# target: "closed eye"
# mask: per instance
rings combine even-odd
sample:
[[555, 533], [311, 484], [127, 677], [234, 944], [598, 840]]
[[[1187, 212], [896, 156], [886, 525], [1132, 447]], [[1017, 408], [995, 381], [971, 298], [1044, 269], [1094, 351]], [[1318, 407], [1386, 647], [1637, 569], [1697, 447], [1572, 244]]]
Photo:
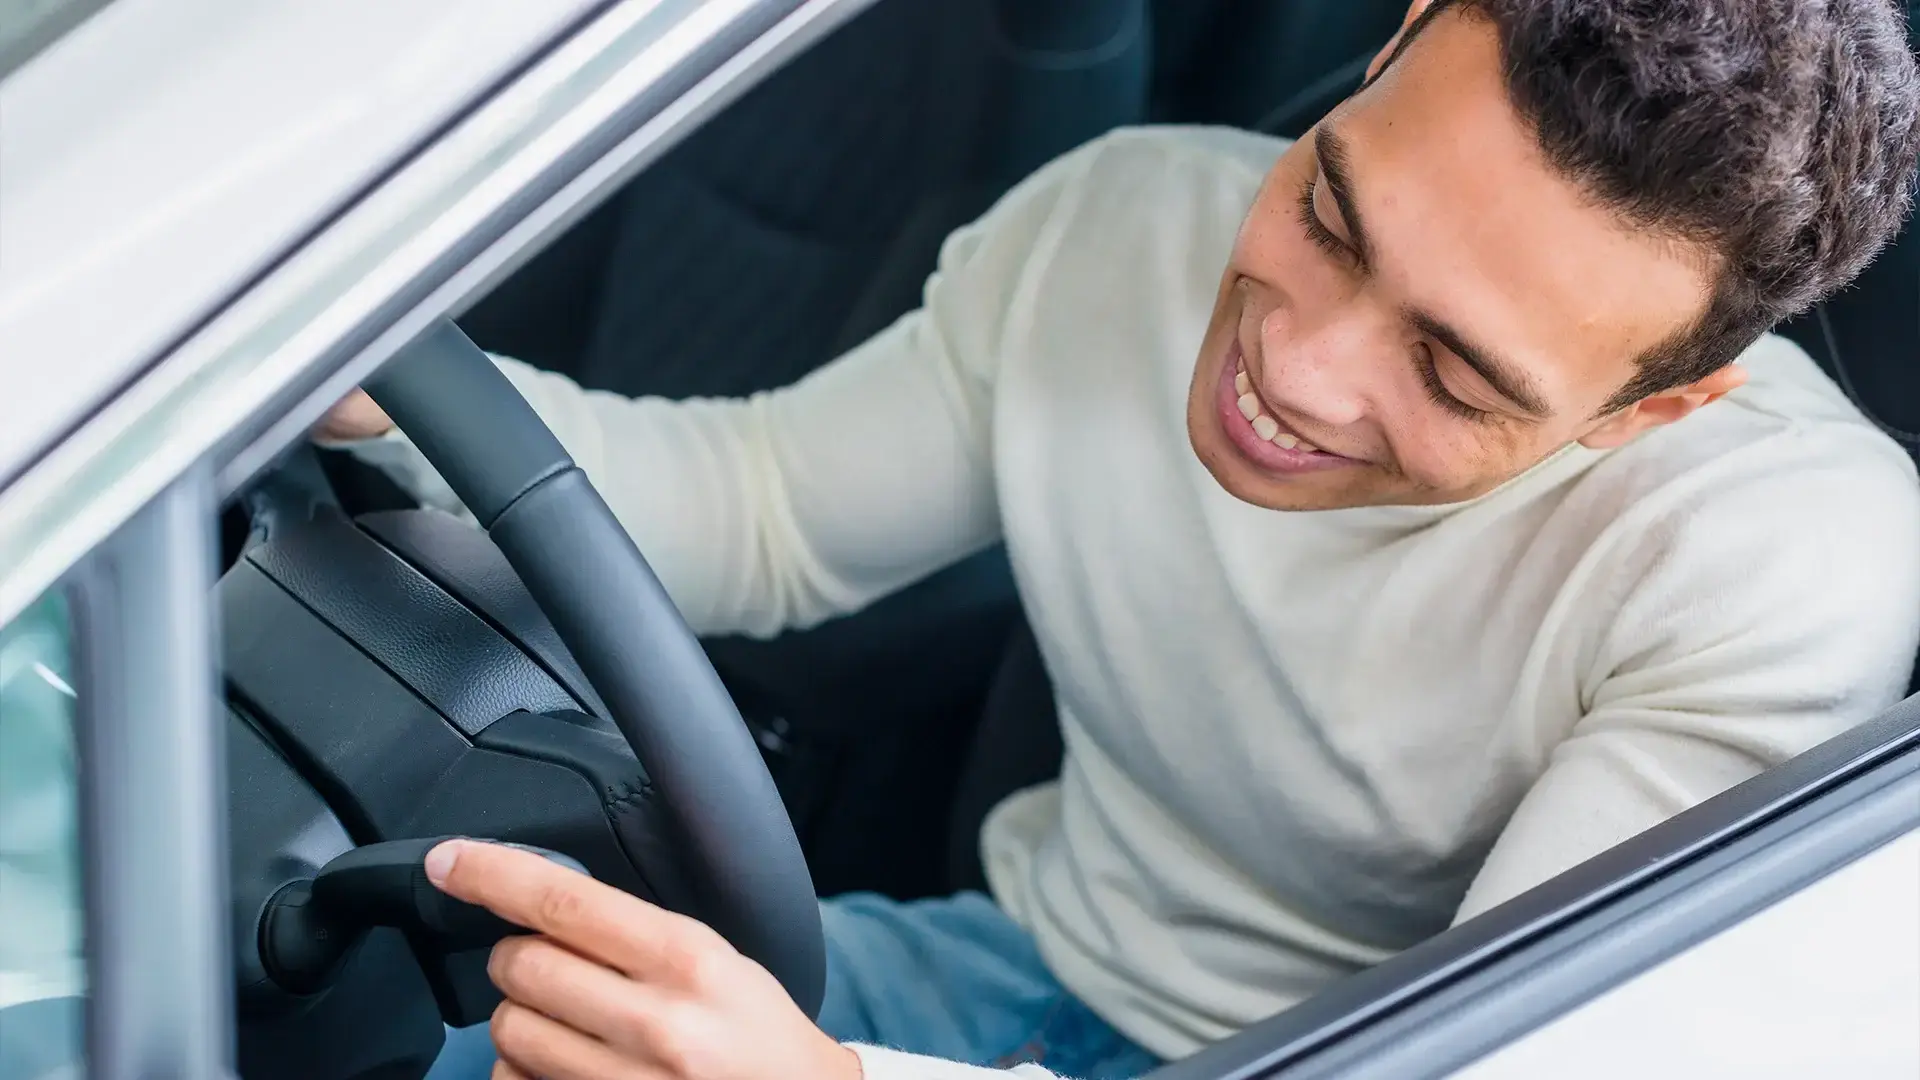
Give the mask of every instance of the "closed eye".
[[1319, 217], [1314, 205], [1315, 181], [1310, 179], [1303, 184], [1297, 202], [1299, 223], [1310, 240], [1325, 252], [1351, 266], [1358, 266], [1358, 254], [1330, 230]]
[[[1413, 360], [1424, 391], [1434, 403], [1455, 416], [1472, 421], [1483, 422], [1492, 418], [1495, 413], [1473, 406], [1452, 393], [1439, 375], [1435, 350], [1424, 341], [1415, 345]], [[1297, 213], [1301, 227], [1311, 241], [1329, 255], [1356, 269], [1361, 261], [1358, 253], [1329, 229], [1321, 219], [1314, 206], [1315, 181], [1310, 179], [1302, 186], [1297, 202]]]
[[1490, 420], [1496, 415], [1489, 411], [1478, 408], [1461, 399], [1448, 390], [1438, 371], [1435, 351], [1424, 342], [1418, 342], [1414, 349], [1414, 362], [1427, 396], [1441, 408], [1463, 419], [1479, 422]]

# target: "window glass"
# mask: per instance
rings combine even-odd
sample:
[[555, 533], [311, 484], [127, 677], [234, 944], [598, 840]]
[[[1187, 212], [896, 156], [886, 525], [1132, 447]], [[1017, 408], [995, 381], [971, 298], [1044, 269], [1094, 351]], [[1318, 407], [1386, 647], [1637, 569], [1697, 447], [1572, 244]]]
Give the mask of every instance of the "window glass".
[[105, 4], [106, 0], [0, 0], [0, 76], [4, 76], [39, 50], [60, 37]]
[[0, 1080], [52, 1080], [81, 1076], [83, 1002], [86, 991], [78, 788], [69, 624], [63, 599], [50, 594], [0, 630]]

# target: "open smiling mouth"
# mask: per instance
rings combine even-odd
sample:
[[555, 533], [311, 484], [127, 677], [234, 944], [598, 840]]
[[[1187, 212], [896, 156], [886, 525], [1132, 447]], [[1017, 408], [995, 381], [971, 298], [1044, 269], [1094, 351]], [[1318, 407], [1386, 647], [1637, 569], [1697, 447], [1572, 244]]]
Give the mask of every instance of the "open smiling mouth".
[[1217, 396], [1217, 404], [1221, 422], [1230, 440], [1246, 459], [1264, 471], [1285, 474], [1313, 472], [1359, 464], [1352, 459], [1322, 450], [1298, 435], [1272, 414], [1254, 391], [1239, 344], [1234, 342], [1222, 367]]

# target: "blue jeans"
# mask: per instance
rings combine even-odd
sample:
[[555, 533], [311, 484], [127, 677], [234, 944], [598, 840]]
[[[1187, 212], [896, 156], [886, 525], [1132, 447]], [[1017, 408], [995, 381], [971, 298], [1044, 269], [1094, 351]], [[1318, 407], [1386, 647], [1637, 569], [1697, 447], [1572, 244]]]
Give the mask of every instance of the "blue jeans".
[[[965, 893], [949, 898], [902, 903], [870, 894], [854, 894], [824, 902], [822, 912], [828, 952], [827, 992], [818, 1022], [825, 1032], [842, 1041], [868, 1043], [972, 1064], [1003, 1067], [1034, 1061], [1060, 1075], [1083, 1080], [1133, 1080], [1161, 1064], [1158, 1059], [1114, 1030], [1066, 991], [1047, 970], [1030, 937], [981, 893]], [[483, 1080], [495, 1059], [484, 1024], [453, 1032], [427, 1080]]]

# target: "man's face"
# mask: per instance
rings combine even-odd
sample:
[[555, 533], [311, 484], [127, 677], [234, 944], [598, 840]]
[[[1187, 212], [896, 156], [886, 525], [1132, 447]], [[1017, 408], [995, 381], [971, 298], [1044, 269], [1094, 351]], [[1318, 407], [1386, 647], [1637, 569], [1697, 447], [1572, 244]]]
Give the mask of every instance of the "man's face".
[[1494, 31], [1478, 20], [1447, 13], [1431, 24], [1375, 83], [1342, 106], [1287, 152], [1269, 175], [1238, 235], [1197, 365], [1187, 412], [1194, 450], [1223, 487], [1248, 503], [1288, 510], [1454, 502], [1485, 493], [1573, 440], [1608, 446], [1683, 414], [1715, 393], [1602, 418], [1601, 408], [1635, 373], [1634, 359], [1693, 322], [1710, 293], [1707, 269], [1698, 253], [1632, 229], [1551, 170], [1504, 92]]

